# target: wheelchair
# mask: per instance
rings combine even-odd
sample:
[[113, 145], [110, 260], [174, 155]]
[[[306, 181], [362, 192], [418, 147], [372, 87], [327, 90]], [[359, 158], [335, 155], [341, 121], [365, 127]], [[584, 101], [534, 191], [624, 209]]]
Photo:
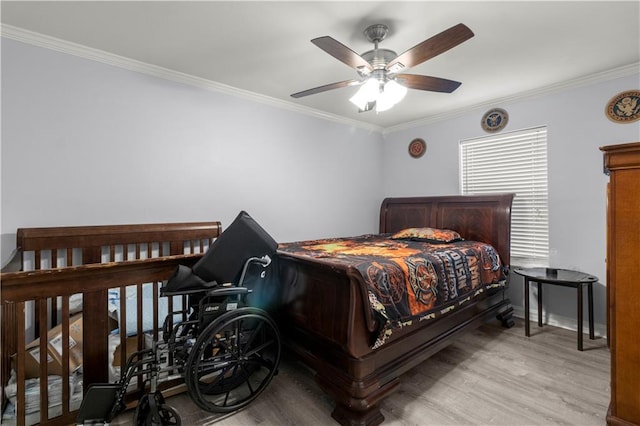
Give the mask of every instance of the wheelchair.
[[[165, 318], [158, 341], [153, 340], [151, 348], [131, 353], [117, 383], [92, 384], [88, 389], [76, 418], [77, 425], [101, 423], [108, 424], [125, 408], [125, 395], [133, 377], [144, 377], [146, 391], [139, 400], [132, 419], [135, 426], [165, 425], [181, 425], [181, 419], [176, 410], [167, 404], [157, 387], [162, 381], [183, 377], [190, 398], [202, 409], [216, 413], [230, 413], [245, 407], [259, 396], [277, 373], [281, 354], [280, 334], [276, 323], [267, 311], [273, 300], [274, 286], [269, 286], [273, 258], [278, 244], [243, 210], [231, 224], [213, 243], [202, 258], [191, 268], [180, 265], [160, 291], [161, 296], [186, 296], [188, 306], [180, 311], [170, 312]], [[174, 321], [178, 314], [185, 320]]]

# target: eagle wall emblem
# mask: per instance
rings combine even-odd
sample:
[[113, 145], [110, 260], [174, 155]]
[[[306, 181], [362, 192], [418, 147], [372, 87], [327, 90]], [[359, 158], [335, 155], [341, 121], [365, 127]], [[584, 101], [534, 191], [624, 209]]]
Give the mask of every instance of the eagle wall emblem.
[[493, 108], [485, 113], [481, 121], [482, 128], [487, 132], [493, 133], [502, 130], [507, 124], [509, 119], [508, 114], [504, 109], [498, 108]]
[[622, 123], [626, 123], [633, 122], [640, 119], [640, 91], [625, 91], [613, 97], [608, 103], [606, 109], [606, 114], [609, 119], [615, 122]]

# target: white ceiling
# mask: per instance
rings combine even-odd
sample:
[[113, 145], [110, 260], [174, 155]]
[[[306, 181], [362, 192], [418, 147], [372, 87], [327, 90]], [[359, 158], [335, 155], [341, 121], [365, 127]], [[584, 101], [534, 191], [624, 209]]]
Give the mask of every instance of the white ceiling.
[[[308, 2], [240, 1], [229, 2], [209, 1], [87, 1], [61, 2], [1, 1], [2, 31], [21, 29], [60, 39], [182, 73], [241, 94], [253, 96], [291, 108], [352, 120], [381, 129], [397, 127], [475, 107], [485, 107], [519, 95], [530, 93], [602, 73], [637, 72], [640, 59], [640, 1], [608, 1], [496, 1], [401, 2], [397, 1]], [[390, 111], [359, 113], [348, 100], [357, 88], [347, 87], [298, 99], [290, 98], [292, 93], [329, 83], [356, 78], [356, 72], [309, 42], [312, 38], [329, 35], [360, 54], [373, 48], [363, 35], [364, 28], [373, 23], [387, 23], [391, 32], [379, 46], [399, 53], [458, 23], [465, 23], [476, 35], [470, 40], [408, 71], [460, 81], [463, 85], [451, 94], [410, 90], [405, 99]]]

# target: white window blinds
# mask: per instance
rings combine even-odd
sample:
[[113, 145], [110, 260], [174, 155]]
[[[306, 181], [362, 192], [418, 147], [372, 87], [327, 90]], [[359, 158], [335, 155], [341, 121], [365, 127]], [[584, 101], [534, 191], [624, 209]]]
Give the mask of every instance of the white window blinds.
[[516, 194], [512, 208], [511, 243], [512, 264], [548, 265], [548, 206], [547, 135], [546, 126], [485, 137], [460, 141], [461, 193], [466, 194], [482, 194], [504, 192], [512, 192]]

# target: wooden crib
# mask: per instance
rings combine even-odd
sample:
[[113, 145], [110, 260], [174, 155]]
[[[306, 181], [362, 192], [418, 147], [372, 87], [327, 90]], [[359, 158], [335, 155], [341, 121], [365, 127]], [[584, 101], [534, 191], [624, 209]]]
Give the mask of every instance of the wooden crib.
[[[25, 386], [27, 357], [34, 356], [39, 364], [36, 376], [39, 381], [39, 423], [49, 425], [63, 425], [75, 423], [76, 409], [70, 402], [72, 389], [69, 380], [62, 379], [61, 401], [56, 410], [51, 410], [48, 387], [54, 364], [62, 378], [69, 377], [78, 362], [72, 348], [60, 343], [57, 353], [48, 346], [52, 330], [62, 334], [59, 342], [70, 342], [72, 320], [70, 315], [77, 300], [81, 299], [82, 325], [81, 339], [82, 353], [82, 378], [83, 392], [91, 383], [108, 382], [109, 354], [108, 341], [113, 329], [118, 327], [120, 347], [128, 350], [127, 341], [132, 339], [137, 342], [133, 350], [144, 348], [143, 322], [144, 316], [152, 318], [151, 336], [157, 340], [162, 319], [158, 320], [160, 284], [169, 278], [179, 264], [193, 265], [221, 232], [221, 223], [215, 222], [36, 228], [18, 229], [17, 234], [17, 253], [1, 273], [1, 315], [0, 378], [2, 386], [2, 412], [7, 404], [5, 388], [14, 372], [15, 388], [15, 423], [22, 426], [34, 421], [27, 422]], [[134, 325], [127, 330], [127, 296], [120, 297], [117, 324], [108, 308], [108, 295], [115, 290], [116, 294], [125, 295], [133, 291], [136, 309]], [[150, 285], [152, 294], [150, 306], [143, 306], [143, 287], [147, 291]], [[37, 338], [40, 343], [32, 343], [32, 349], [39, 349], [39, 359], [27, 350], [25, 345]], [[119, 350], [118, 363], [125, 366], [127, 350]], [[174, 299], [163, 300], [169, 313], [173, 311]], [[48, 362], [47, 352], [54, 354], [55, 362]], [[143, 382], [138, 380], [138, 393], [142, 388]]]

